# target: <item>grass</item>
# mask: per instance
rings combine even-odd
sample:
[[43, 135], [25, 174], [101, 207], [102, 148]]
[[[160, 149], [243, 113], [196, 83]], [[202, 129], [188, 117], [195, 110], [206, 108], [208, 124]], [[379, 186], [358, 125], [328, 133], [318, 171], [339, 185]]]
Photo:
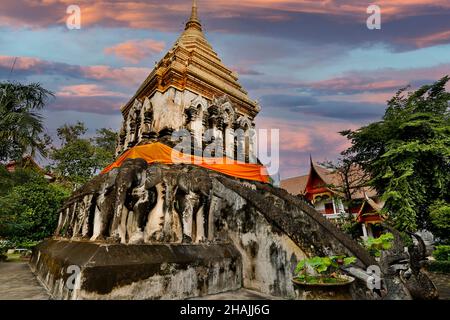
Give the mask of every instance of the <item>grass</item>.
[[19, 262], [24, 261], [21, 258], [21, 254], [19, 253], [15, 253], [13, 254], [6, 254], [7, 256], [7, 262]]

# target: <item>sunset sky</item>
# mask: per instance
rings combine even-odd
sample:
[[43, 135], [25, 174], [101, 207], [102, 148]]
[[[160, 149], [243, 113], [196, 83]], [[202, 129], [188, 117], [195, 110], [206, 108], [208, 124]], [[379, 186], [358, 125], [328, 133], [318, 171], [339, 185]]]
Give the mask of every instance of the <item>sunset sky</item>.
[[[410, 85], [414, 88], [435, 81], [450, 72], [450, 0], [399, 0], [395, 1], [329, 0], [307, 1], [289, 0], [199, 0], [199, 13], [207, 38], [224, 63], [239, 74], [240, 82], [249, 92], [250, 97], [259, 101], [263, 108], [256, 121], [259, 128], [280, 128], [281, 176], [285, 178], [306, 173], [310, 153], [316, 161], [333, 160], [347, 147], [347, 141], [336, 132], [346, 129], [354, 129], [381, 118], [387, 101], [400, 87]], [[93, 1], [83, 0], [0, 0], [0, 81], [39, 82], [57, 94], [44, 113], [48, 133], [54, 136], [58, 126], [83, 120], [93, 134], [96, 128], [107, 127], [118, 130], [121, 122], [120, 107], [132, 96], [154, 65], [173, 44], [181, 32], [190, 13], [191, 0], [140, 1], [112, 0]], [[81, 9], [81, 30], [69, 30], [66, 26], [66, 7], [76, 3]], [[378, 4], [381, 8], [381, 30], [369, 30], [366, 26], [368, 4]], [[12, 75], [11, 70], [14, 58], [18, 57]]]

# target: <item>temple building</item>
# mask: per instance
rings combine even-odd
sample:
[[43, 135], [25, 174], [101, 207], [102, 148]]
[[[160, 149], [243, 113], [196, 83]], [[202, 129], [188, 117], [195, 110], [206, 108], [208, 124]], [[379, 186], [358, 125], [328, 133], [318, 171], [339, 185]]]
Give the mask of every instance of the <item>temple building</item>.
[[355, 166], [351, 167], [348, 172], [348, 188], [345, 187], [345, 179], [342, 173], [337, 170], [333, 170], [320, 165], [311, 159], [309, 173], [306, 175], [291, 178], [281, 181], [281, 187], [285, 189], [290, 193], [294, 195], [302, 196], [314, 206], [316, 210], [332, 221], [335, 221], [341, 217], [351, 215], [361, 224], [363, 237], [373, 236], [378, 233], [378, 228], [373, 226], [380, 223], [382, 220], [380, 213], [384, 203], [378, 196], [376, 190], [365, 185], [366, 180], [363, 171]]
[[260, 110], [258, 103], [248, 97], [247, 93], [238, 82], [237, 74], [224, 65], [205, 37], [198, 15], [196, 1], [194, 0], [191, 15], [185, 26], [185, 30], [177, 40], [173, 46], [157, 64], [151, 73], [139, 88], [133, 97], [121, 109], [123, 116], [123, 124], [119, 135], [116, 155], [118, 156], [128, 149], [137, 145], [144, 145], [170, 137], [174, 131], [185, 129], [189, 131], [194, 138], [194, 148], [203, 148], [208, 138], [204, 133], [209, 129], [213, 137], [209, 137], [210, 141], [219, 141], [223, 146], [223, 154], [231, 158], [236, 158], [237, 141], [231, 130], [241, 130], [244, 136], [245, 160], [248, 161], [253, 154], [253, 148], [249, 138], [250, 129], [254, 128], [254, 119]]
[[24, 169], [28, 169], [33, 170], [43, 175], [43, 176], [46, 180], [50, 182], [54, 182], [56, 179], [54, 175], [50, 172], [41, 167], [33, 158], [33, 157], [28, 155], [21, 158], [23, 159], [17, 160], [13, 160], [4, 165], [6, 166], [5, 167], [8, 172], [14, 172], [19, 168]]
[[[262, 298], [315, 299], [308, 288], [296, 287], [292, 281], [293, 273], [299, 261], [314, 256], [343, 255], [356, 258], [352, 273], [358, 277], [341, 297], [347, 299], [378, 299], [379, 295], [367, 286], [367, 268], [378, 263], [364, 248], [326, 219], [304, 200], [270, 184], [264, 166], [254, 161], [254, 150], [251, 143], [255, 117], [260, 109], [238, 82], [237, 76], [223, 64], [204, 36], [194, 0], [190, 17], [182, 34], [126, 105], [122, 106], [123, 122], [118, 139], [116, 161], [73, 193], [61, 207], [57, 226], [52, 238], [46, 239], [33, 250], [29, 266], [54, 299], [181, 299], [212, 296], [226, 292], [231, 295], [250, 290]], [[345, 210], [345, 206], [337, 202], [339, 193], [328, 185], [328, 176], [314, 165], [304, 186], [296, 185], [292, 192], [305, 195], [324, 213], [328, 210]], [[222, 159], [234, 158], [230, 163], [211, 163], [204, 153], [199, 157], [195, 151], [221, 141]], [[388, 288], [379, 292], [406, 293], [398, 276], [389, 271]], [[190, 138], [191, 154], [178, 150], [174, 133], [187, 132]], [[331, 298], [327, 291], [322, 297]]]

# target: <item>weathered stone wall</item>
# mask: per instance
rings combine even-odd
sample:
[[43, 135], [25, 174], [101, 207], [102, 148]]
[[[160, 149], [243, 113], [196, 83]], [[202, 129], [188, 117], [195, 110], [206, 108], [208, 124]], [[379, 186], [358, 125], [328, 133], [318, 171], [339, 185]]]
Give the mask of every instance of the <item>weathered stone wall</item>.
[[[211, 209], [214, 214], [214, 231], [218, 239], [227, 239], [231, 241], [242, 255], [244, 287], [272, 295], [288, 298], [296, 297], [291, 279], [297, 262], [306, 256], [300, 247], [279, 229], [269, 223], [266, 218], [244, 199], [235, 192], [226, 188], [215, 179], [213, 186], [213, 195]], [[253, 184], [248, 183], [246, 187], [256, 189]]]
[[[54, 299], [181, 299], [212, 294], [239, 289], [242, 285], [242, 264], [240, 255], [231, 244], [197, 245], [137, 245], [103, 244], [88, 242], [61, 240], [47, 240], [36, 247], [31, 262], [32, 269]], [[71, 290], [69, 277], [74, 273], [70, 266], [78, 267], [81, 272], [76, 282], [80, 285]]]

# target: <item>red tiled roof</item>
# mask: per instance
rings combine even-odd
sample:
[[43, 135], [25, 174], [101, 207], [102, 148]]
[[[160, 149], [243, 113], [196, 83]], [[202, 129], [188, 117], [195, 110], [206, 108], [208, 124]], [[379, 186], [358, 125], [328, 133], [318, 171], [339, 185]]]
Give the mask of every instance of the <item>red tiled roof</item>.
[[[371, 198], [377, 196], [376, 190], [370, 187], [362, 186], [360, 185], [364, 180], [364, 173], [360, 167], [353, 166], [350, 171], [350, 184], [352, 184], [352, 199], [365, 199], [366, 195]], [[341, 193], [339, 189], [342, 188], [343, 183], [339, 173], [333, 170], [323, 167], [312, 161], [312, 166], [315, 171], [328, 187], [328, 189], [336, 193]], [[305, 188], [310, 174], [302, 176], [295, 177], [284, 180], [281, 181], [280, 186], [293, 195], [304, 194]]]

